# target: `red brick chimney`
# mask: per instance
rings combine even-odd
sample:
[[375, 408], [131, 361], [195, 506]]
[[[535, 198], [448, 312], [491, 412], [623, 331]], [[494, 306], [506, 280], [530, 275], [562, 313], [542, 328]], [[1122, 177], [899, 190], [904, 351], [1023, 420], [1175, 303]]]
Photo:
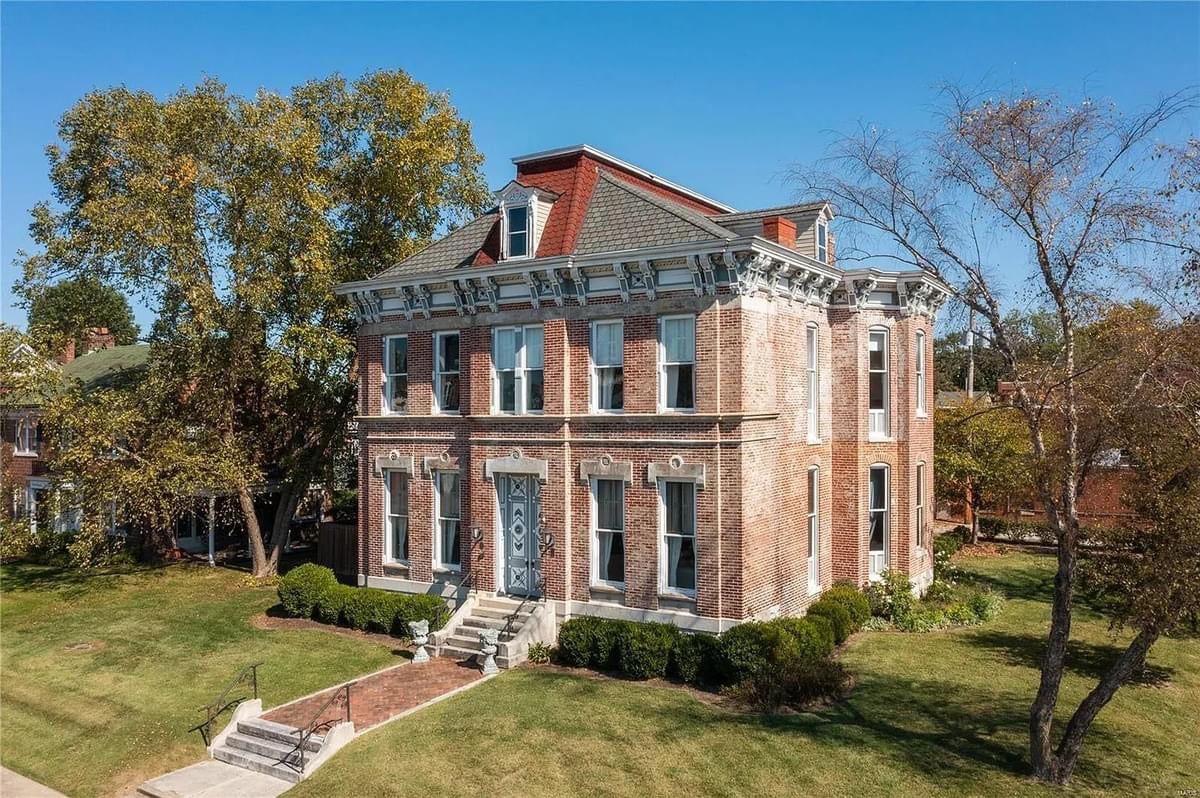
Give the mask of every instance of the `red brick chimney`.
[[763, 219], [763, 237], [794, 250], [796, 242], [796, 224], [785, 217], [774, 216]]
[[57, 362], [64, 365], [73, 361], [76, 356], [76, 347], [74, 338], [70, 337], [66, 342], [61, 353], [53, 359]]
[[114, 348], [115, 344], [115, 336], [111, 333], [107, 327], [95, 327], [86, 329], [83, 342], [84, 354], [104, 349]]

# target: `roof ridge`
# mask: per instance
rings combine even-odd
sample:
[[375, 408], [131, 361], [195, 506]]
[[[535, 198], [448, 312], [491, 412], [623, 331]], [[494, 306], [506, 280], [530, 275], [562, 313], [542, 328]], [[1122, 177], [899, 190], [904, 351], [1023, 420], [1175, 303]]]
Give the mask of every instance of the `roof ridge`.
[[749, 218], [790, 210], [813, 210], [823, 208], [831, 203], [827, 200], [816, 200], [806, 203], [796, 203], [729, 213], [716, 214], [713, 218], [723, 220]]
[[721, 238], [734, 238], [736, 234], [712, 221], [706, 216], [679, 203], [675, 203], [650, 191], [622, 180], [608, 170], [600, 169], [598, 177], [652, 204], [703, 231]]

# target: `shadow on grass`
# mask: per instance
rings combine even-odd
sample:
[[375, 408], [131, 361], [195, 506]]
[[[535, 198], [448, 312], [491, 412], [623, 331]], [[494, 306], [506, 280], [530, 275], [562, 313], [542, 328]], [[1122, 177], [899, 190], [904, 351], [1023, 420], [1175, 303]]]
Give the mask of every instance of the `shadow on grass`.
[[[991, 630], [978, 632], [963, 639], [974, 645], [1002, 653], [1010, 664], [1040, 669], [1046, 644], [1044, 637]], [[1099, 645], [1074, 640], [1069, 643], [1066, 661], [1066, 669], [1076, 674], [1094, 680], [1099, 680], [1124, 649], [1115, 645]], [[1147, 664], [1140, 674], [1135, 674], [1130, 681], [1131, 685], [1161, 687], [1168, 683], [1176, 672], [1171, 667]]]
[[96, 587], [102, 587], [115, 582], [118, 578], [133, 575], [160, 576], [170, 567], [170, 563], [121, 565], [108, 568], [90, 569], [29, 563], [13, 563], [3, 566], [0, 587], [5, 591], [32, 591], [75, 590]]

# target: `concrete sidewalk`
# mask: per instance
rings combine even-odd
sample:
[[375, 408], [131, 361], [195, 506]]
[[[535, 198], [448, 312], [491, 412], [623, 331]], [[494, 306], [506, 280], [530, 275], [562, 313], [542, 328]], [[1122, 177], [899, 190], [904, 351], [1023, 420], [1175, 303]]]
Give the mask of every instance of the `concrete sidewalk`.
[[275, 798], [295, 785], [286, 781], [209, 759], [163, 775], [146, 782], [138, 788], [137, 795], [149, 798]]
[[0, 795], [4, 798], [66, 798], [63, 794], [1, 766], [0, 767]]

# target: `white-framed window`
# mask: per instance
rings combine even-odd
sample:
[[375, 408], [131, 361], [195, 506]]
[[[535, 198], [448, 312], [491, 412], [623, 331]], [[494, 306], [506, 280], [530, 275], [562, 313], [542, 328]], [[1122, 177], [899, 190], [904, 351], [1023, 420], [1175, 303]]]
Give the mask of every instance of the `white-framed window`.
[[871, 329], [868, 334], [869, 410], [869, 438], [885, 438], [889, 437], [888, 354], [888, 335], [885, 329]]
[[14, 454], [24, 456], [37, 456], [39, 445], [38, 422], [31, 418], [17, 418], [16, 425], [14, 447]]
[[384, 385], [383, 408], [385, 413], [407, 413], [408, 385], [408, 336], [392, 336], [384, 339]]
[[456, 571], [461, 569], [461, 537], [460, 533], [461, 503], [460, 475], [453, 471], [435, 471], [435, 516], [436, 520], [435, 541], [435, 567]]
[[660, 480], [661, 520], [661, 551], [660, 574], [661, 587], [666, 592], [695, 597], [697, 574], [696, 518], [696, 484], [688, 481]]
[[816, 225], [816, 246], [817, 250], [816, 254], [817, 260], [823, 263], [828, 263], [828, 224], [824, 221], [818, 221]]
[[915, 533], [916, 547], [923, 550], [925, 546], [925, 462], [919, 462], [916, 466], [915, 497]]
[[815, 442], [820, 440], [820, 423], [819, 348], [818, 327], [814, 324], [809, 324], [806, 329], [807, 388], [808, 392], [807, 423], [808, 427], [807, 434], [809, 441]]
[[409, 562], [409, 498], [410, 474], [399, 470], [387, 470], [385, 484], [385, 503], [386, 511], [385, 526], [386, 536], [385, 557], [389, 562], [405, 563]]
[[493, 406], [498, 413], [511, 414], [541, 413], [544, 409], [544, 346], [542, 325], [530, 325], [522, 327], [499, 327], [493, 329]]
[[594, 562], [593, 583], [624, 589], [625, 579], [625, 544], [624, 481], [617, 479], [605, 479], [597, 478], [592, 480]]
[[530, 254], [530, 208], [527, 204], [505, 207], [505, 216], [506, 256], [510, 259], [527, 258]]
[[925, 358], [925, 335], [923, 331], [917, 331], [915, 338], [916, 354], [915, 361], [916, 383], [916, 414], [926, 416], [926, 381]]
[[659, 404], [661, 410], [690, 412], [695, 410], [695, 315], [661, 317], [659, 321], [660, 340], [659, 345]]
[[436, 333], [434, 339], [434, 403], [435, 413], [460, 413], [460, 334], [456, 331]]
[[590, 351], [591, 364], [590, 385], [591, 405], [594, 410], [602, 412], [621, 412], [624, 406], [623, 375], [623, 319], [594, 321], [591, 326]]
[[869, 578], [878, 579], [887, 567], [887, 556], [889, 537], [889, 469], [887, 465], [880, 464], [869, 467], [869, 522], [868, 537]]
[[810, 594], [820, 592], [819, 554], [820, 550], [819, 519], [820, 484], [819, 471], [819, 466], [813, 466], [808, 469], [807, 480], [808, 484], [807, 497], [808, 580]]

